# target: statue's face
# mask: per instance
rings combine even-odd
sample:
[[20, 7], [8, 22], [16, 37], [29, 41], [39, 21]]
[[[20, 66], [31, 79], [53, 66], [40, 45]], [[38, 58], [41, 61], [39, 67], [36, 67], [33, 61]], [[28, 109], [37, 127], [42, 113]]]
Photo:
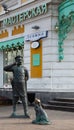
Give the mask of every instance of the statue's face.
[[20, 57], [21, 58], [17, 58], [16, 61], [17, 65], [21, 65], [22, 63], [22, 58]]

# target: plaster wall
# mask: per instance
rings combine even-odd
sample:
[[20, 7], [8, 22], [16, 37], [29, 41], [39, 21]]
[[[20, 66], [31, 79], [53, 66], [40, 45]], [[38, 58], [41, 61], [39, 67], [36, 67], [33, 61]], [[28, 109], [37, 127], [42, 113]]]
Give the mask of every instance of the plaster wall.
[[4, 52], [0, 51], [0, 88], [4, 87], [3, 86], [3, 53]]
[[[48, 30], [48, 37], [44, 39], [43, 40], [43, 45], [42, 43], [43, 51], [43, 69], [42, 78], [40, 79], [31, 79], [28, 82], [28, 91], [46, 92], [74, 92], [74, 50], [73, 48], [74, 44], [73, 33], [74, 31], [70, 32], [69, 36], [67, 38], [64, 42], [63, 49], [64, 47], [64, 58], [62, 62], [59, 62], [58, 57], [58, 32], [55, 31], [55, 26], [57, 21], [58, 23], [58, 5], [55, 6], [55, 8], [53, 4], [52, 6], [51, 17], [46, 17], [43, 22], [43, 18], [42, 20], [35, 21], [26, 26], [26, 28], [28, 28], [27, 32], [33, 33], [34, 30], [30, 30], [30, 29], [33, 23], [34, 25], [36, 24], [40, 26], [40, 30]], [[29, 72], [30, 74], [30, 66], [29, 64], [30, 62], [27, 63], [27, 60], [25, 60], [24, 61], [26, 66], [28, 66]], [[26, 51], [28, 52], [24, 51], [24, 58], [26, 55], [26, 59], [27, 59], [27, 54], [30, 56], [29, 50]], [[26, 49], [26, 45], [30, 47], [30, 43], [25, 43], [25, 47]], [[30, 61], [29, 57], [28, 57], [28, 58]]]

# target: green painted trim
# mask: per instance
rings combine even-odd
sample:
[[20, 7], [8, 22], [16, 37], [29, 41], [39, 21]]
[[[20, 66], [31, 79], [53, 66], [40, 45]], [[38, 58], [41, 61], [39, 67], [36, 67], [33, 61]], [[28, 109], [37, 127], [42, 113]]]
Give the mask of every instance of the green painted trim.
[[59, 10], [60, 11], [68, 6], [72, 5], [74, 2], [74, 0], [66, 0], [64, 1], [60, 4], [58, 8]]
[[63, 2], [61, 2], [63, 3], [59, 5], [58, 9], [59, 15], [59, 19], [61, 19], [63, 15], [67, 16], [70, 12], [70, 11], [74, 11], [74, 0], [67, 0]]
[[58, 16], [59, 24], [59, 30], [58, 35], [59, 39], [58, 44], [59, 60], [59, 61], [63, 60], [64, 56], [63, 49], [64, 51], [63, 46], [65, 38], [66, 40], [67, 35], [71, 30], [74, 25], [74, 0], [66, 0], [68, 1], [64, 1], [59, 7], [59, 11], [60, 9], [59, 14], [59, 18]]
[[0, 48], [1, 50], [14, 47], [19, 46], [25, 45], [24, 44], [24, 37], [20, 37], [22, 38], [18, 38], [6, 41], [2, 42], [0, 42]]

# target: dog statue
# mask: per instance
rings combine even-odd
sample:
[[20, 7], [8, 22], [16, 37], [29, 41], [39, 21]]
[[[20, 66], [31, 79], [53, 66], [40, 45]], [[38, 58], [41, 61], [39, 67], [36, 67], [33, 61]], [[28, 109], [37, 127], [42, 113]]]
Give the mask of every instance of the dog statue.
[[51, 123], [49, 122], [47, 114], [43, 109], [41, 105], [41, 101], [39, 99], [35, 98], [35, 105], [34, 110], [35, 108], [36, 119], [32, 121], [33, 124], [37, 124], [46, 125]]

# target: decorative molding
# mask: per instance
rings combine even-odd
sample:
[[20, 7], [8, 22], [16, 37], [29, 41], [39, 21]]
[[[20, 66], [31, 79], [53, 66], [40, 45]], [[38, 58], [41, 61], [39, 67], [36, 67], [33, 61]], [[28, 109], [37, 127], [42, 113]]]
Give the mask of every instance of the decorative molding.
[[8, 31], [7, 30], [3, 30], [2, 32], [1, 30], [0, 37], [1, 39], [7, 37], [8, 37]]
[[74, 8], [74, 1], [67, 0], [67, 1], [62, 2], [62, 3], [59, 7], [59, 31], [58, 35], [59, 39], [58, 46], [59, 46], [58, 50], [59, 54], [59, 61], [63, 60], [64, 56], [63, 51], [64, 49], [63, 48], [64, 40], [66, 39], [67, 35], [71, 30], [74, 25], [74, 10], [73, 12]]
[[59, 43], [58, 41], [59, 47], [59, 60], [63, 60], [64, 56], [63, 51], [63, 45], [65, 38], [66, 40], [67, 35], [71, 30], [74, 25], [74, 11], [71, 11], [68, 16], [63, 15], [62, 18], [59, 23]]
[[18, 25], [18, 27], [14, 26], [13, 30], [12, 31], [12, 36], [15, 35], [19, 34], [24, 33], [24, 25]]

